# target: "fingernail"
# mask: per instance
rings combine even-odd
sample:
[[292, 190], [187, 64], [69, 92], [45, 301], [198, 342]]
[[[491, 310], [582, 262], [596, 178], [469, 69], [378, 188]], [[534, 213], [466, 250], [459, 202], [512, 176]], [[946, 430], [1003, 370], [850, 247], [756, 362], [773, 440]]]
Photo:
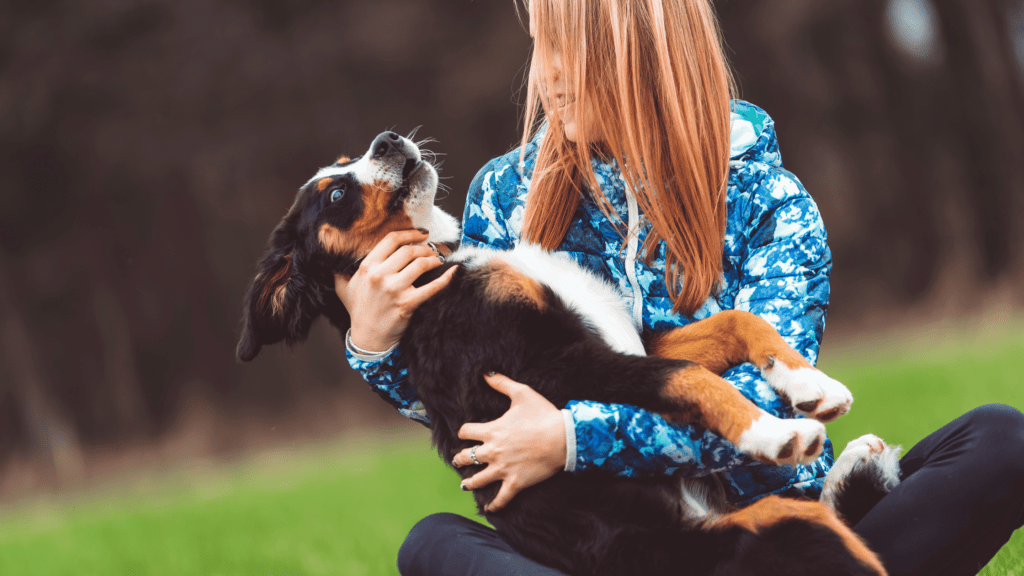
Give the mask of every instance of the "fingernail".
[[465, 491], [470, 491], [470, 490], [465, 483], [464, 483], [460, 485], [462, 490]]
[[486, 375], [490, 377], [492, 377], [496, 375], [496, 372], [494, 371], [489, 371]]
[[423, 228], [416, 228], [417, 230], [423, 234], [429, 235], [429, 231], [427, 229]]

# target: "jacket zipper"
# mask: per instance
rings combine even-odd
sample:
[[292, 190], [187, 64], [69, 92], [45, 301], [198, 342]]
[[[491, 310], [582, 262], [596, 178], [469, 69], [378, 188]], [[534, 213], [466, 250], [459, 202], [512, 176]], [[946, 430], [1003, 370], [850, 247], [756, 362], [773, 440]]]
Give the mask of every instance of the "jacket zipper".
[[636, 199], [627, 186], [625, 190], [627, 205], [628, 221], [627, 254], [626, 252], [625, 267], [626, 275], [632, 289], [633, 295], [632, 316], [633, 324], [638, 331], [642, 331], [642, 308], [643, 304], [641, 292], [636, 273], [636, 258], [638, 250], [639, 219], [638, 206]]

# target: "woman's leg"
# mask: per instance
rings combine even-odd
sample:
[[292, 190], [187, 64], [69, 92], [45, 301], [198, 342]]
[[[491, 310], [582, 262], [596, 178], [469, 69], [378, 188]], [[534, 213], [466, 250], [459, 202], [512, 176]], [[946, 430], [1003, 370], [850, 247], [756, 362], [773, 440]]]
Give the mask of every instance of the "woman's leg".
[[398, 556], [398, 566], [401, 576], [533, 576], [565, 576], [563, 573], [529, 560], [514, 550], [495, 530], [456, 514], [438, 513], [423, 519], [413, 527], [400, 549]]
[[1001, 405], [987, 405], [971, 411], [925, 438], [901, 459], [902, 483], [879, 502], [854, 528], [882, 559], [890, 575], [975, 575], [1009, 539], [1013, 531], [1024, 526], [1024, 414], [1014, 408]]

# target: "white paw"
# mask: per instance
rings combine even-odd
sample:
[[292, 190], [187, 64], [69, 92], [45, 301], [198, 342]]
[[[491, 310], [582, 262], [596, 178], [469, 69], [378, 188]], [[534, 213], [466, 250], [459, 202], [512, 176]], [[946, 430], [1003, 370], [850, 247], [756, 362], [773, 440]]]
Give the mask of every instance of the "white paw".
[[885, 448], [884, 441], [872, 434], [867, 434], [850, 442], [837, 459], [826, 478], [838, 479], [847, 477], [855, 468], [868, 465], [871, 461], [874, 455], [881, 454]]
[[825, 426], [818, 421], [807, 419], [781, 419], [765, 414], [758, 419], [741, 435], [738, 449], [762, 461], [780, 465], [810, 464], [820, 455], [826, 436]]
[[851, 458], [855, 455], [859, 456], [865, 454], [880, 454], [885, 450], [886, 446], [885, 442], [878, 437], [872, 434], [866, 434], [849, 442], [840, 457], [841, 459], [849, 453]]
[[853, 400], [852, 394], [846, 386], [826, 375], [822, 371], [812, 368], [799, 368], [794, 370], [779, 361], [771, 367], [762, 369], [762, 374], [772, 388], [789, 399], [790, 403], [797, 411], [822, 422], [830, 422], [848, 412]]
[[872, 468], [882, 490], [889, 492], [900, 483], [899, 455], [901, 447], [888, 447], [883, 440], [872, 434], [867, 434], [850, 442], [837, 459], [827, 475], [820, 500], [834, 509], [848, 478], [855, 472], [867, 468]]

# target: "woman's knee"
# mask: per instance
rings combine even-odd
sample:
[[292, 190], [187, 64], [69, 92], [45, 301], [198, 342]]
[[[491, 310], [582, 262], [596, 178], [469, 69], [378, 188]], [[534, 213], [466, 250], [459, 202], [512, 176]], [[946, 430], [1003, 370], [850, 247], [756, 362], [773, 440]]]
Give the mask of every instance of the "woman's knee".
[[458, 530], [459, 523], [463, 520], [460, 515], [448, 513], [437, 513], [426, 517], [416, 523], [407, 536], [399, 550], [398, 557], [398, 564], [399, 572], [404, 576], [413, 576], [420, 573], [418, 569], [428, 564], [426, 556], [439, 548], [439, 544], [450, 541]]
[[980, 430], [985, 434], [997, 437], [1011, 437], [1015, 438], [1024, 436], [1024, 413], [1013, 407], [1001, 404], [989, 404], [976, 408], [965, 415], [971, 426]]
[[999, 470], [993, 472], [1006, 476], [1010, 480], [1024, 480], [1024, 413], [1013, 407], [1000, 404], [992, 404], [978, 407], [967, 414], [970, 424], [980, 435], [978, 449], [989, 455]]

